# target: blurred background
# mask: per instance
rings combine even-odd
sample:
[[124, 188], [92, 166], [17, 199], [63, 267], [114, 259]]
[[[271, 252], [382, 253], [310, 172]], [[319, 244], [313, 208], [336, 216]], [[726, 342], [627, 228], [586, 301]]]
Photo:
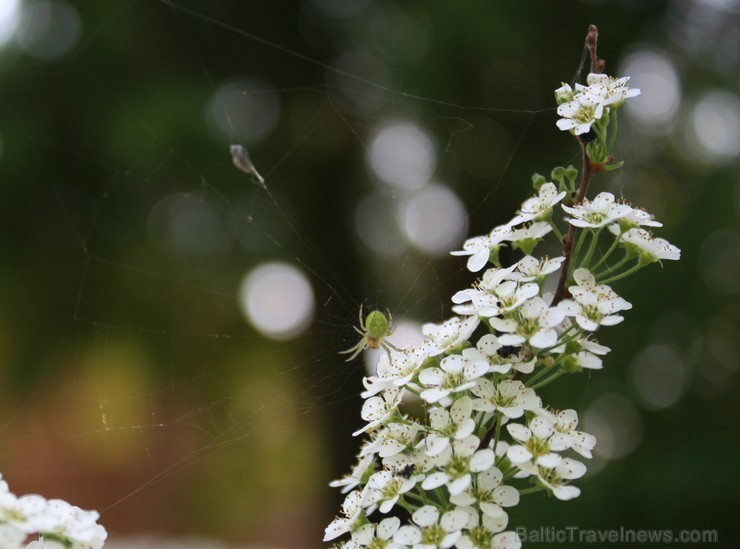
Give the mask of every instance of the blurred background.
[[[564, 503], [537, 493], [510, 513], [511, 525], [604, 528], [717, 529], [725, 547], [737, 530], [740, 315], [739, 55], [740, 3], [730, 0], [515, 2], [146, 0], [1, 0], [0, 5], [0, 249], [0, 471], [16, 494], [35, 492], [101, 511], [112, 547], [157, 546], [317, 548], [342, 499], [326, 485], [349, 470], [360, 442], [350, 436], [360, 425], [361, 359], [347, 366], [337, 352], [353, 346], [359, 305], [391, 310], [402, 334], [450, 316], [449, 296], [473, 280], [460, 259], [448, 255], [467, 238], [508, 220], [531, 190], [530, 175], [580, 160], [578, 145], [555, 127], [553, 90], [576, 75], [589, 22], [601, 29], [600, 51], [610, 74], [627, 75], [642, 92], [620, 119], [620, 155], [627, 167], [593, 183], [650, 210], [666, 225], [658, 233], [683, 249], [682, 261], [651, 267], [615, 287], [635, 305], [624, 323], [599, 335], [612, 350], [602, 371], [563, 379], [543, 395], [554, 407], [573, 407], [600, 442], [580, 499]], [[267, 188], [231, 165], [231, 143], [245, 145]]]

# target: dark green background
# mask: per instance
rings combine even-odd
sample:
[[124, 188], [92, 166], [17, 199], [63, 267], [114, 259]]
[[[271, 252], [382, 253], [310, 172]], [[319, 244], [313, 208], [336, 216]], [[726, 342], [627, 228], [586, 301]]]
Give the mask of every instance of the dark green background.
[[[738, 76], [736, 3], [632, 1], [574, 2], [429, 1], [373, 2], [355, 18], [331, 18], [305, 2], [180, 0], [177, 9], [157, 0], [88, 2], [74, 2], [84, 26], [80, 42], [66, 56], [53, 62], [38, 61], [9, 45], [0, 54], [1, 213], [0, 316], [0, 470], [16, 493], [36, 492], [100, 511], [113, 539], [153, 532], [166, 536], [210, 536], [230, 542], [269, 542], [288, 547], [319, 547], [323, 529], [338, 509], [339, 497], [325, 485], [348, 470], [359, 442], [349, 434], [360, 425], [360, 366], [346, 366], [336, 353], [354, 342], [352, 326], [361, 300], [430, 322], [449, 316], [448, 296], [472, 280], [457, 257], [428, 258], [412, 249], [398, 257], [374, 257], [354, 234], [354, 206], [372, 188], [362, 148], [375, 124], [392, 115], [412, 118], [434, 133], [440, 157], [436, 174], [457, 192], [469, 210], [471, 236], [507, 220], [529, 191], [529, 175], [580, 159], [576, 142], [556, 129], [551, 91], [577, 71], [589, 22], [601, 28], [600, 54], [613, 71], [628, 52], [651, 47], [672, 59], [680, 76], [684, 110], [707, 88], [734, 90]], [[587, 528], [719, 529], [721, 545], [731, 547], [738, 517], [738, 294], [711, 286], [702, 275], [709, 235], [722, 228], [738, 242], [737, 165], [695, 163], [677, 144], [676, 134], [651, 137], [624, 123], [620, 152], [629, 169], [610, 178], [623, 178], [627, 199], [634, 179], [651, 188], [638, 189], [642, 206], [662, 212], [662, 235], [683, 249], [682, 261], [646, 270], [616, 288], [635, 305], [623, 324], [602, 334], [601, 341], [614, 349], [601, 372], [563, 379], [544, 396], [556, 405], [583, 410], [603, 392], [616, 391], [632, 398], [629, 363], [650, 342], [669, 344], [689, 366], [686, 395], [667, 410], [641, 409], [643, 441], [634, 452], [581, 482], [582, 497], [566, 504], [542, 495], [529, 497], [510, 514], [511, 526], [576, 525]], [[234, 298], [240, 279], [249, 268], [272, 258], [303, 265], [317, 294], [317, 320], [304, 337], [286, 344], [267, 341], [246, 326]], [[277, 93], [282, 109], [278, 126], [249, 150], [271, 189], [274, 201], [229, 164], [228, 141], [207, 133], [205, 107], [221, 83], [245, 76], [258, 78]], [[209, 202], [229, 231], [251, 233], [259, 244], [249, 251], [233, 243], [224, 253], [181, 256], [153, 244], [146, 223], [154, 204], [174, 192]], [[388, 77], [349, 67], [359, 80], [353, 94], [376, 94], [382, 107], [362, 114], [348, 109], [329, 66], [356, 47], [383, 63]], [[409, 37], [376, 21], [399, 12], [425, 29], [430, 41], [424, 55], [409, 59]], [[492, 151], [476, 131], [489, 124], [504, 132]], [[491, 175], [480, 178], [459, 167], [484, 157]], [[727, 277], [738, 274], [737, 249], [727, 251]]]

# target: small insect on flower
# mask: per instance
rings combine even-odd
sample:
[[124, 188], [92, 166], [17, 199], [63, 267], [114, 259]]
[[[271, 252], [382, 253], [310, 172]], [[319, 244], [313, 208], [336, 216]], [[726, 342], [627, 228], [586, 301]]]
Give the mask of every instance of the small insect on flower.
[[249, 156], [247, 149], [241, 145], [236, 144], [230, 146], [230, 151], [234, 165], [241, 171], [248, 175], [253, 176], [262, 187], [265, 187], [265, 180], [256, 169]]
[[355, 326], [353, 327], [356, 332], [362, 335], [362, 339], [354, 346], [347, 350], [339, 352], [341, 354], [353, 354], [347, 359], [347, 363], [353, 360], [365, 349], [383, 349], [390, 354], [390, 350], [401, 351], [385, 339], [393, 333], [395, 327], [393, 326], [392, 316], [388, 310], [388, 318], [378, 310], [374, 310], [367, 315], [364, 319], [362, 313], [363, 309], [361, 305], [359, 313], [359, 327]]

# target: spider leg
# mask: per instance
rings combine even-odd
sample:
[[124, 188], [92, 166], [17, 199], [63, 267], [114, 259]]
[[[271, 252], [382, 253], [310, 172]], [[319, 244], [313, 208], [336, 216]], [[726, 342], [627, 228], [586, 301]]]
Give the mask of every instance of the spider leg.
[[340, 351], [339, 354], [344, 354], [353, 353], [345, 362], [350, 362], [354, 360], [364, 349], [366, 345], [364, 338], [358, 342], [358, 344], [351, 348], [345, 351]]
[[[358, 326], [353, 326], [354, 330], [358, 333], [364, 337], [367, 334], [362, 330], [357, 327]], [[363, 340], [364, 342], [364, 339]]]
[[399, 352], [403, 352], [403, 350], [397, 347], [393, 344], [385, 339], [384, 339], [382, 343], [380, 344], [385, 348], [389, 348], [395, 351]]
[[363, 303], [361, 303], [359, 311], [359, 324], [362, 331], [365, 332], [366, 328], [363, 316]]

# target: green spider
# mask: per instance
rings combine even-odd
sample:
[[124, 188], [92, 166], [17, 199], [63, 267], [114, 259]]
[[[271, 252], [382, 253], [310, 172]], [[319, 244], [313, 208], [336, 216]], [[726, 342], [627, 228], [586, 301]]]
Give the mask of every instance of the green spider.
[[349, 362], [353, 360], [365, 349], [383, 349], [390, 354], [390, 350], [401, 351], [388, 341], [385, 338], [391, 335], [395, 329], [390, 312], [387, 310], [388, 318], [378, 310], [374, 310], [367, 315], [364, 319], [362, 314], [363, 308], [361, 304], [359, 315], [359, 327], [353, 326], [354, 330], [363, 337], [356, 345], [349, 349], [344, 351], [340, 351], [340, 354], [345, 354], [354, 353], [345, 361]]

